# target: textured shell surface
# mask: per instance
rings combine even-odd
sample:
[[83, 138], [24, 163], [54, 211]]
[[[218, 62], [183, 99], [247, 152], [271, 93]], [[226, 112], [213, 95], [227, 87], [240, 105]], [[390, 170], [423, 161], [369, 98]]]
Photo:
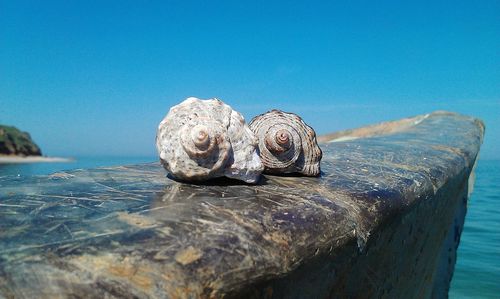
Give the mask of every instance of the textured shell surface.
[[223, 176], [244, 181], [248, 183], [257, 183], [264, 167], [257, 153], [257, 139], [249, 128], [241, 114], [234, 110], [228, 105], [217, 99], [202, 100], [192, 97], [171, 108], [166, 116], [159, 124], [156, 139], [156, 144], [162, 165], [175, 178], [188, 181], [201, 181]]
[[314, 130], [303, 121], [298, 115], [277, 110], [273, 110], [255, 117], [249, 124], [250, 129], [253, 131], [259, 140], [259, 148], [261, 160], [265, 167], [264, 172], [273, 174], [294, 173], [299, 173], [308, 176], [318, 176], [320, 173], [320, 163], [322, 156], [322, 152], [317, 142]]

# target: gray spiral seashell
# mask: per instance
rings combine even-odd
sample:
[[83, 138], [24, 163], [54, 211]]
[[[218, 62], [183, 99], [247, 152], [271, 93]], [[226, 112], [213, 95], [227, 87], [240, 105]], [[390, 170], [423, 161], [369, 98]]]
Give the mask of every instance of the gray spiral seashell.
[[257, 139], [247, 125], [241, 114], [235, 111], [229, 106], [217, 99], [202, 100], [192, 97], [171, 108], [167, 115], [159, 125], [156, 138], [156, 144], [162, 165], [175, 178], [188, 181], [201, 181], [223, 176], [251, 183], [257, 182], [264, 168], [257, 152]]
[[261, 160], [265, 167], [264, 172], [273, 174], [292, 173], [300, 173], [307, 176], [318, 176], [320, 173], [320, 163], [322, 156], [322, 152], [317, 143], [315, 131], [309, 126], [297, 115], [293, 113], [288, 113], [278, 110], [273, 110], [253, 118], [249, 126], [259, 140], [259, 148]]

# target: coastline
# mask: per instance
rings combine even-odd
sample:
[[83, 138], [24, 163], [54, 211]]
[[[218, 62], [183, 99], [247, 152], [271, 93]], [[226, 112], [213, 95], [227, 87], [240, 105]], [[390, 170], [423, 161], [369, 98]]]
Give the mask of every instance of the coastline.
[[0, 164], [8, 164], [31, 163], [54, 163], [71, 162], [75, 160], [72, 158], [55, 157], [35, 156], [18, 156], [0, 155]]

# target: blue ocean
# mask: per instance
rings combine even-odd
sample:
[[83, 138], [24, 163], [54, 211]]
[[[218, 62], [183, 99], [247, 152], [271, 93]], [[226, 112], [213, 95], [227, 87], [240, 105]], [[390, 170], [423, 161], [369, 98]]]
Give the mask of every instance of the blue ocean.
[[[476, 170], [476, 183], [468, 205], [468, 210], [459, 248], [456, 267], [449, 294], [450, 298], [500, 298], [500, 160], [479, 160]], [[72, 162], [58, 163], [12, 164], [0, 164], [0, 176], [7, 175], [23, 176], [48, 174], [64, 170], [143, 163], [157, 161], [157, 157], [81, 157]]]
[[500, 160], [479, 160], [476, 170], [476, 180], [473, 192], [469, 201], [467, 214], [458, 252], [458, 258], [449, 294], [450, 298], [500, 298]]

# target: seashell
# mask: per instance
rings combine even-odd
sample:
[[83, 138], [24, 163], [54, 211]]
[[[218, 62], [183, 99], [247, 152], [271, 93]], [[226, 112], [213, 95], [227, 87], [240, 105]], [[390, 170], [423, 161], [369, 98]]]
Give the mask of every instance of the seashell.
[[273, 110], [253, 118], [249, 125], [251, 129], [259, 139], [259, 148], [261, 160], [265, 167], [264, 172], [273, 174], [288, 173], [300, 173], [307, 176], [318, 176], [320, 173], [320, 161], [322, 157], [322, 152], [317, 143], [315, 131], [303, 121], [298, 115], [277, 110]]
[[264, 167], [257, 153], [257, 139], [249, 128], [241, 114], [217, 99], [202, 100], [192, 97], [171, 108], [167, 115], [159, 125], [156, 138], [156, 144], [162, 166], [175, 178], [188, 181], [200, 181], [223, 176], [244, 181], [248, 183], [257, 183]]

